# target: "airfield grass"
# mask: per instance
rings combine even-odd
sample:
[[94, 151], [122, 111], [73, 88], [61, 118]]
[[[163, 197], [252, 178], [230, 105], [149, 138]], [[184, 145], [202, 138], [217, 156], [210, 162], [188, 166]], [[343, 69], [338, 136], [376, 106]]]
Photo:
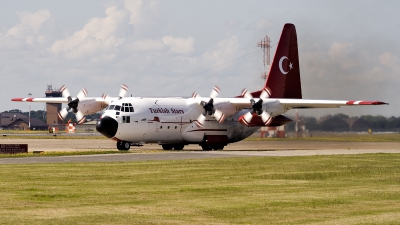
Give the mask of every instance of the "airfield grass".
[[258, 157], [192, 160], [148, 161], [111, 163], [76, 163], [0, 165], [0, 224], [397, 224], [400, 219], [400, 154], [366, 154], [358, 155], [287, 157]]
[[[128, 154], [132, 153], [128, 151], [108, 150], [87, 150], [85, 151], [45, 151], [37, 153], [30, 152], [26, 153], [6, 154], [0, 154], [0, 159], [3, 158], [14, 158], [33, 157], [45, 157], [64, 156], [68, 156], [85, 155], [89, 155], [110, 154]], [[135, 153], [149, 153], [162, 152], [159, 150], [138, 150], [140, 151], [135, 151]]]

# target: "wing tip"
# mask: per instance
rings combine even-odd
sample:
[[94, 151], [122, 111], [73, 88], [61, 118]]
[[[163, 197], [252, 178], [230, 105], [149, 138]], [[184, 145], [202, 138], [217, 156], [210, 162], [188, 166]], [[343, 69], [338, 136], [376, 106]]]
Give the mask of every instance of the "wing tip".
[[346, 104], [349, 105], [388, 105], [390, 104], [385, 102], [379, 101], [347, 101]]

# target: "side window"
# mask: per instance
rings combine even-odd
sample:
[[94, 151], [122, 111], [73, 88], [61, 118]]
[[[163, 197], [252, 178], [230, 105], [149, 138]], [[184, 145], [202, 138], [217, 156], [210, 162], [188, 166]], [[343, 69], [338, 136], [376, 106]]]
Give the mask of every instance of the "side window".
[[116, 105], [114, 109], [114, 110], [119, 111], [120, 111], [121, 107], [122, 106]]
[[134, 112], [134, 111], [133, 107], [131, 103], [129, 103], [128, 106], [129, 106], [129, 110], [130, 112]]
[[122, 116], [122, 123], [130, 123], [130, 116]]

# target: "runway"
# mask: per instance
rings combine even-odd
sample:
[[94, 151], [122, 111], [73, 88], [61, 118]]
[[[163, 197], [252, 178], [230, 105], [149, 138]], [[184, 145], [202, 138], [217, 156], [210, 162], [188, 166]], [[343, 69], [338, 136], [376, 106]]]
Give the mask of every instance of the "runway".
[[[92, 162], [122, 162], [152, 160], [172, 160], [193, 159], [216, 158], [243, 157], [278, 156], [276, 157], [293, 156], [328, 155], [347, 154], [386, 153], [400, 153], [400, 145], [395, 142], [316, 142], [294, 141], [244, 141], [227, 145], [224, 151], [201, 151], [200, 147], [196, 145], [191, 145], [185, 146], [185, 151], [161, 151], [161, 146], [157, 145], [145, 145], [142, 147], [134, 147], [127, 153], [105, 154], [97, 155], [41, 157], [6, 158], [0, 159], [0, 164], [19, 164], [42, 163], [68, 163], [73, 162], [77, 163]], [[62, 151], [115, 150], [115, 142], [108, 140], [63, 139], [8, 139], [1, 142], [5, 144], [28, 144], [29, 152], [34, 151]], [[154, 153], [153, 149], [160, 149]], [[145, 150], [139, 152], [138, 150]]]
[[[286, 140], [272, 141], [243, 141], [233, 143], [228, 145], [223, 149], [228, 151], [247, 150], [249, 151], [254, 150], [320, 150], [339, 149], [389, 149], [400, 149], [400, 146], [398, 142], [327, 142], [292, 140], [284, 141]], [[99, 150], [117, 150], [115, 141], [104, 139], [56, 139], [58, 138], [50, 139], [14, 139], [0, 138], [0, 144], [28, 144], [28, 152], [37, 151], [76, 151]], [[156, 149], [161, 150], [161, 146], [157, 144], [146, 144], [141, 147], [131, 147], [131, 151], [140, 150], [152, 150]], [[184, 146], [184, 151], [200, 151], [202, 147], [193, 144]]]
[[158, 160], [172, 160], [216, 158], [247, 157], [275, 156], [276, 157], [301, 156], [324, 155], [358, 154], [375, 153], [400, 153], [399, 149], [391, 149], [382, 150], [366, 149], [350, 150], [337, 149], [333, 150], [289, 150], [267, 151], [191, 151], [173, 152], [151, 153], [134, 153], [112, 154], [90, 155], [65, 156], [47, 157], [34, 157], [12, 158], [6, 158], [0, 159], [0, 164], [21, 164], [44, 163], [71, 163], [100, 162], [126, 162], [135, 161]]

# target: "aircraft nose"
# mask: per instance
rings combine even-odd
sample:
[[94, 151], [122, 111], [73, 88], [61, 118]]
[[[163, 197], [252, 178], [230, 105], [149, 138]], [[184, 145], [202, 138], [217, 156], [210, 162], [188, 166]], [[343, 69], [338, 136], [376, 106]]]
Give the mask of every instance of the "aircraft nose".
[[96, 125], [96, 130], [100, 133], [109, 138], [110, 138], [114, 137], [118, 129], [118, 122], [114, 119], [108, 116], [106, 116], [99, 120]]

